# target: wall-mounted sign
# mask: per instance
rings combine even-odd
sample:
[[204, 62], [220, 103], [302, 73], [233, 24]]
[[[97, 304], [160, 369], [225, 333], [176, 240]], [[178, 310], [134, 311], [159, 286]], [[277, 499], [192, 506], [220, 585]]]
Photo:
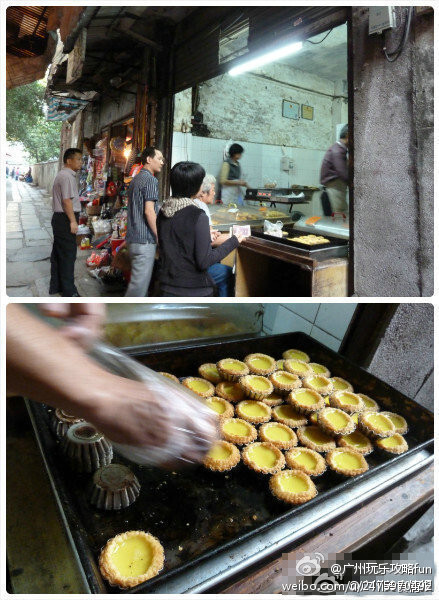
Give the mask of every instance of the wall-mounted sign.
[[301, 115], [303, 119], [312, 120], [313, 120], [314, 116], [314, 108], [311, 106], [302, 104], [301, 107]]
[[287, 100], [283, 100], [282, 105], [282, 116], [288, 118], [298, 120], [300, 116], [300, 104], [298, 103]]

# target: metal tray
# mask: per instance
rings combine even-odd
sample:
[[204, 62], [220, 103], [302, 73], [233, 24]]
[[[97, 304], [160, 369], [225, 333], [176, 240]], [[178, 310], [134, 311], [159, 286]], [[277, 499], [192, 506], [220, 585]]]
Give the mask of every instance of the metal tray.
[[[256, 477], [241, 464], [226, 475], [211, 473], [199, 467], [181, 473], [165, 473], [159, 470], [137, 466], [133, 467], [142, 485], [141, 495], [137, 502], [126, 510], [109, 513], [93, 509], [88, 503], [85, 491], [90, 478], [73, 474], [67, 471], [58, 451], [58, 445], [49, 429], [50, 408], [32, 402], [28, 404], [37, 437], [66, 529], [72, 540], [91, 593], [117, 593], [121, 591], [106, 584], [98, 572], [97, 559], [101, 548], [110, 537], [130, 529], [144, 529], [159, 537], [165, 548], [166, 569], [154, 579], [132, 589], [130, 593], [152, 593], [162, 589], [185, 576], [189, 577], [202, 565], [226, 552], [229, 558], [240, 544], [256, 540], [263, 532], [266, 536], [280, 523], [291, 523], [288, 530], [293, 532], [299, 518], [309, 513], [311, 520], [313, 512], [357, 485], [367, 486], [368, 493], [372, 493], [378, 479], [387, 473], [391, 478], [392, 468], [410, 455], [433, 446], [433, 414], [375, 377], [305, 334], [293, 333], [280, 335], [203, 344], [196, 348], [183, 347], [136, 354], [136, 358], [153, 369], [168, 371], [179, 376], [196, 375], [198, 365], [204, 362], [214, 362], [228, 355], [241, 359], [248, 353], [259, 351], [280, 358], [285, 348], [299, 348], [309, 353], [313, 361], [327, 365], [333, 374], [348, 379], [357, 391], [365, 393], [376, 399], [380, 406], [403, 415], [408, 421], [410, 430], [407, 436], [409, 451], [403, 455], [387, 458], [373, 454], [367, 457], [370, 470], [355, 479], [339, 482], [329, 472], [315, 481], [320, 494], [304, 505], [292, 508], [274, 499], [269, 492], [266, 479]], [[364, 495], [360, 495], [350, 505], [351, 510], [362, 503]], [[325, 518], [328, 523], [334, 517], [330, 512]]]

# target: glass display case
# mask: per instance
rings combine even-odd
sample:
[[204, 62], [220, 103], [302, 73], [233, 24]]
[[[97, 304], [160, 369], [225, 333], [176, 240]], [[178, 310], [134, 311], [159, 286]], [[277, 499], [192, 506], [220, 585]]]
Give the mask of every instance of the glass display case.
[[226, 230], [233, 225], [239, 225], [262, 226], [264, 220], [277, 221], [281, 221], [284, 223], [292, 223], [291, 216], [287, 211], [277, 208], [272, 208], [265, 206], [248, 206], [250, 205], [237, 206], [233, 204], [226, 205], [222, 204], [217, 204], [210, 207], [212, 226], [220, 230]]

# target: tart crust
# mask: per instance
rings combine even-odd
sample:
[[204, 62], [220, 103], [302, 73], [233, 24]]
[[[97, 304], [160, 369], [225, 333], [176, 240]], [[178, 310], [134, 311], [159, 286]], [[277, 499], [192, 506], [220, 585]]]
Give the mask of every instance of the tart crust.
[[308, 354], [303, 351], [296, 349], [289, 349], [285, 351], [284, 351], [282, 355], [283, 360], [284, 359], [297, 359], [302, 361], [308, 363], [310, 362], [310, 358]]
[[[205, 400], [206, 405], [214, 411], [220, 419], [227, 419], [233, 417], [234, 413], [234, 409], [231, 403], [223, 398], [215, 396], [210, 397]], [[213, 403], [217, 403], [221, 404], [225, 411], [220, 412], [215, 408], [212, 407]]]
[[313, 375], [313, 371], [307, 362], [295, 358], [293, 359], [284, 359], [283, 367], [285, 371], [292, 373], [302, 378], [308, 377]]
[[327, 377], [323, 375], [311, 374], [313, 375], [303, 378], [303, 387], [311, 389], [318, 392], [320, 395], [325, 396], [329, 395], [333, 389], [333, 385], [331, 380]]
[[[339, 409], [330, 407], [326, 407], [319, 411], [317, 415], [317, 423], [322, 430], [330, 435], [346, 435], [353, 432], [355, 430], [356, 426], [349, 414]], [[337, 417], [344, 422], [344, 425], [331, 422], [331, 415]]]
[[204, 363], [198, 367], [198, 372], [201, 377], [214, 384], [214, 385], [218, 384], [221, 380], [221, 376], [218, 371], [217, 367], [215, 363]]
[[[244, 392], [246, 396], [254, 400], [262, 400], [268, 396], [274, 391], [273, 386], [270, 380], [262, 376], [256, 375], [246, 375], [239, 380], [239, 384]], [[264, 386], [264, 389], [259, 389], [257, 386], [258, 382]]]
[[[324, 398], [315, 390], [302, 388], [303, 389], [294, 390], [288, 395], [287, 400], [297, 412], [307, 415], [309, 415], [323, 408], [325, 404]], [[311, 395], [315, 400], [313, 404], [305, 404], [304, 400]]]
[[[243, 362], [236, 359], [230, 358], [226, 358], [217, 362], [216, 366], [221, 378], [227, 381], [231, 381], [236, 382], [243, 376], [247, 375], [249, 372], [248, 366]], [[233, 363], [240, 366], [235, 368]]]
[[159, 374], [175, 382], [176, 383], [180, 384], [180, 380], [174, 375], [170, 373], [164, 372], [159, 372]]
[[[263, 376], [268, 376], [276, 370], [276, 360], [272, 357], [268, 355], [260, 353], [254, 353], [246, 356], [244, 360], [249, 369], [250, 373]], [[263, 362], [268, 364], [264, 367], [255, 365], [255, 361], [258, 359]]]
[[284, 397], [276, 392], [274, 392], [262, 400], [264, 403], [271, 407], [277, 406], [283, 403], [285, 399]]
[[364, 408], [364, 404], [362, 399], [356, 394], [343, 390], [335, 392], [330, 396], [329, 400], [330, 406], [340, 409], [349, 414], [352, 414], [358, 412], [362, 412]]
[[[267, 405], [261, 401], [249, 400], [243, 400], [237, 404], [236, 409], [236, 415], [240, 418], [251, 423], [263, 423], [268, 422], [271, 418], [271, 408]], [[259, 414], [251, 415], [245, 413], [244, 408], [249, 405], [255, 408], [256, 411], [258, 406], [264, 414], [257, 415]]]
[[[280, 472], [272, 476], [269, 483], [270, 490], [274, 496], [290, 504], [297, 505], [302, 504], [314, 498], [317, 494], [317, 490], [315, 485], [307, 474], [300, 470], [289, 470], [289, 469]], [[281, 482], [287, 478], [297, 478], [302, 480], [306, 486], [305, 490], [296, 492], [285, 490]]]
[[354, 450], [364, 455], [365, 456], [369, 454], [373, 451], [373, 446], [369, 438], [359, 431], [357, 430], [353, 432], [353, 433], [341, 436], [337, 440], [338, 446]]
[[[238, 445], [247, 444], [253, 442], [257, 437], [257, 431], [255, 427], [250, 423], [242, 419], [236, 418], [231, 418], [227, 419], [223, 419], [220, 425], [221, 434], [225, 440], [234, 444], [240, 444]], [[243, 434], [233, 433], [227, 430], [227, 424], [235, 424], [243, 426], [241, 427], [247, 429], [247, 434]]]
[[[131, 588], [155, 576], [162, 570], [164, 563], [164, 551], [163, 547], [157, 538], [146, 532], [142, 531], [127, 531], [112, 538], [108, 541], [101, 552], [99, 559], [99, 565], [102, 575], [108, 580], [111, 585], [116, 585], [125, 588]], [[120, 545], [135, 537], [141, 538], [150, 546], [152, 553], [152, 557], [151, 562], [145, 573], [132, 577], [124, 576], [119, 572], [111, 557]]]
[[[368, 412], [359, 414], [358, 424], [359, 430], [372, 439], [389, 437], [395, 433], [395, 427], [391, 420], [380, 412]], [[384, 427], [379, 427], [372, 421], [379, 416]]]
[[[325, 459], [316, 451], [309, 448], [301, 447], [296, 447], [285, 453], [286, 464], [290, 469], [302, 471], [310, 476], [319, 476], [325, 472], [327, 467]], [[303, 454], [308, 455], [315, 460], [315, 466], [311, 468], [311, 466], [298, 461], [298, 456], [303, 455]]]
[[[267, 442], [255, 442], [244, 447], [242, 451], [242, 460], [247, 466], [258, 473], [267, 474], [273, 474], [283, 469], [285, 465], [285, 459], [283, 453], [275, 446], [271, 443]], [[251, 456], [251, 451], [259, 447], [264, 448], [272, 451], [275, 455], [276, 459], [275, 464], [271, 467], [258, 464]]]
[[[183, 380], [182, 384], [193, 392], [202, 397], [207, 398], [212, 397], [215, 393], [215, 388], [212, 383], [202, 378], [192, 377], [188, 377]], [[194, 389], [193, 385], [202, 385], [204, 389], [200, 390]]]
[[[353, 392], [353, 386], [346, 380], [340, 377], [333, 377], [329, 379], [331, 380], [333, 384], [333, 388], [334, 392], [338, 391]], [[345, 386], [343, 387], [338, 387], [340, 386]]]
[[215, 391], [218, 396], [223, 398], [228, 401], [234, 403], [241, 401], [245, 398], [245, 394], [241, 387], [236, 383], [225, 381], [221, 382], [216, 386]]
[[302, 414], [297, 411], [289, 404], [283, 404], [272, 409], [272, 416], [273, 420], [284, 424], [292, 428], [302, 427], [308, 423], [306, 416]]
[[396, 413], [388, 411], [384, 411], [380, 414], [387, 416], [392, 422], [395, 428], [395, 433], [402, 435], [406, 434], [408, 431], [408, 426], [407, 422], [404, 417]]
[[276, 361], [276, 366], [277, 370], [284, 370], [284, 359], [280, 359]]
[[375, 412], [379, 412], [380, 408], [377, 402], [373, 399], [365, 394], [360, 393], [356, 394], [363, 400], [364, 408], [362, 412], [368, 412], [372, 411]]
[[[292, 448], [296, 446], [298, 442], [297, 437], [294, 431], [289, 427], [281, 423], [277, 422], [269, 422], [261, 425], [258, 432], [260, 440], [264, 442], [268, 442], [272, 444], [278, 448], [284, 450]], [[279, 440], [274, 439], [271, 437], [269, 437], [269, 431], [274, 428], [283, 430], [286, 439], [289, 435], [289, 439]]]
[[331, 374], [329, 370], [326, 366], [319, 363], [312, 362], [308, 364], [312, 369], [315, 374], [319, 376], [320, 375], [325, 377], [330, 378]]
[[[345, 448], [337, 448], [327, 453], [326, 457], [326, 461], [329, 467], [338, 474], [349, 477], [353, 477], [361, 474], [367, 471], [369, 467], [367, 462], [362, 454], [354, 450]], [[340, 454], [345, 454], [345, 453], [351, 456], [355, 461], [359, 463], [359, 466], [350, 468], [341, 466], [335, 461]]]
[[[306, 447], [316, 451], [317, 452], [327, 452], [336, 448], [335, 441], [329, 435], [325, 433], [317, 426], [310, 426], [298, 427], [297, 436], [301, 444]], [[315, 442], [310, 438], [308, 434], [315, 435]]]
[[[214, 445], [206, 455], [203, 462], [204, 466], [213, 471], [221, 472], [228, 471], [235, 467], [240, 461], [241, 457], [238, 449], [233, 443], [222, 440], [215, 443]], [[211, 454], [217, 449], [222, 449], [229, 452], [229, 455], [223, 458], [217, 458]]]
[[[402, 454], [408, 450], [408, 446], [407, 442], [403, 436], [399, 433], [395, 433], [395, 434], [384, 439], [379, 439], [375, 442], [377, 447], [382, 451], [393, 454]], [[396, 441], [395, 445], [390, 446], [388, 444]]]
[[282, 395], [286, 395], [293, 390], [301, 387], [302, 383], [301, 379], [296, 375], [287, 371], [279, 370], [273, 373], [268, 377], [273, 386], [275, 392]]

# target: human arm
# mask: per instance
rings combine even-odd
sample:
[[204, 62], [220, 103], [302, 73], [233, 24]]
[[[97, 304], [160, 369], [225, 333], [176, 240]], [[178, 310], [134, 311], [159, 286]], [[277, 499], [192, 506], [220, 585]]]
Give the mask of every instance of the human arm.
[[221, 185], [230, 186], [243, 186], [247, 187], [247, 182], [243, 180], [232, 180], [228, 179], [229, 175], [230, 167], [227, 162], [223, 162], [220, 174], [219, 180]]
[[62, 200], [62, 205], [64, 213], [66, 214], [69, 220], [70, 224], [70, 232], [75, 235], [78, 229], [78, 223], [77, 223], [73, 208], [73, 203], [72, 198], [66, 198]]
[[236, 236], [232, 236], [220, 246], [216, 248], [212, 248], [210, 233], [207, 216], [203, 213], [199, 215], [195, 225], [195, 242], [194, 255], [196, 267], [201, 271], [205, 271], [210, 266], [220, 261], [239, 245], [239, 241]]
[[230, 233], [223, 233], [217, 232], [220, 234], [216, 236], [212, 243], [213, 248], [214, 247], [217, 247], [223, 244], [226, 240], [230, 239]]
[[145, 217], [147, 221], [148, 225], [153, 233], [156, 239], [158, 239], [157, 230], [157, 219], [155, 211], [155, 205], [154, 201], [147, 200], [145, 203]]

